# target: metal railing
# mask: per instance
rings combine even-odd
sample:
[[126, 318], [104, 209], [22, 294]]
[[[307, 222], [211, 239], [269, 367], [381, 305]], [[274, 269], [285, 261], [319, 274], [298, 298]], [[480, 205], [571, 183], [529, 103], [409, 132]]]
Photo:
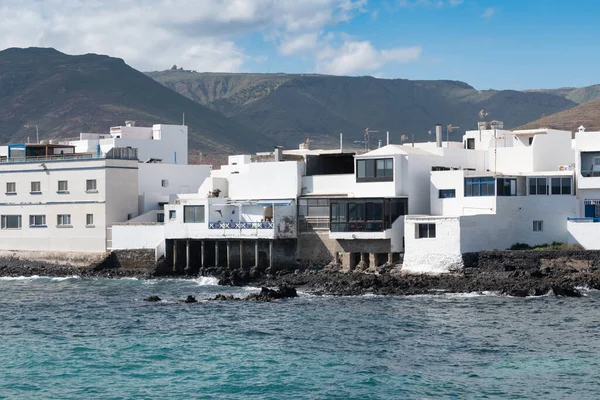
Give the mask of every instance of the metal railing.
[[331, 222], [330, 229], [331, 232], [382, 232], [387, 229], [391, 228], [391, 224], [382, 222]]
[[575, 218], [569, 217], [566, 219], [570, 222], [581, 222], [592, 223], [596, 223], [600, 222], [600, 217], [589, 217]]
[[273, 229], [274, 227], [273, 222], [209, 222], [209, 229]]
[[89, 159], [93, 159], [104, 158], [102, 154], [88, 153], [84, 153], [82, 154], [65, 154], [45, 156], [12, 157], [4, 158], [0, 159], [0, 163], [32, 163], [50, 161], [72, 160]]

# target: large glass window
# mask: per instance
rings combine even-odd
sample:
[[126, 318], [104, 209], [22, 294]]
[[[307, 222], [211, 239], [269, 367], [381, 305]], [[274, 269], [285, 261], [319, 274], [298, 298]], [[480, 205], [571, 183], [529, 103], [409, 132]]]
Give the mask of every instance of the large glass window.
[[517, 196], [517, 183], [515, 178], [497, 178], [497, 196]]
[[57, 226], [66, 227], [70, 227], [71, 225], [71, 215], [69, 214], [61, 214], [57, 215]]
[[545, 178], [529, 178], [529, 194], [532, 195], [548, 195], [547, 178], [543, 177]]
[[184, 223], [204, 223], [205, 220], [204, 205], [197, 206], [184, 206]]
[[330, 230], [333, 232], [381, 232], [390, 228], [392, 224], [399, 216], [407, 214], [408, 207], [406, 198], [385, 199], [377, 198], [371, 198], [367, 199], [331, 199], [330, 214]]
[[571, 195], [571, 184], [572, 180], [571, 177], [552, 177], [551, 180], [551, 195]]
[[465, 178], [465, 197], [493, 196], [495, 195], [495, 179], [492, 177], [476, 177], [474, 178]]
[[21, 229], [21, 215], [3, 215], [0, 217], [1, 223], [1, 229]]
[[[298, 201], [298, 214], [299, 232], [305, 232], [317, 230], [326, 230], [329, 228], [330, 208], [329, 199], [305, 198], [300, 198]], [[338, 208], [336, 208], [336, 213], [331, 218], [336, 218]]]
[[393, 158], [386, 158], [384, 159], [365, 159], [357, 160], [357, 182], [366, 182], [389, 181], [393, 181]]

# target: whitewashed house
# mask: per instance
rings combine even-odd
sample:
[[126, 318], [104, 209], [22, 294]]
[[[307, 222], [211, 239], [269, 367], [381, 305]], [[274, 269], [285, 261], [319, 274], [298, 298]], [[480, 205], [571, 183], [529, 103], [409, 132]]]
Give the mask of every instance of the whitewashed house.
[[536, 245], [555, 242], [568, 242], [567, 219], [576, 216], [575, 182], [573, 169], [574, 159], [570, 132], [544, 129], [511, 132], [486, 129], [482, 131], [471, 131], [466, 133], [463, 141], [468, 151], [482, 151], [484, 156], [483, 168], [464, 170], [430, 171], [430, 194], [431, 212], [427, 215], [410, 215], [405, 218], [406, 248], [403, 268], [408, 271], [429, 272], [446, 272], [450, 269], [462, 267], [462, 257], [464, 253], [495, 249], [506, 249], [517, 243]]
[[[44, 141], [34, 144], [11, 144], [0, 148], [0, 195], [3, 199], [0, 203], [0, 251], [22, 254], [29, 251], [28, 258], [65, 258], [66, 252], [98, 256], [113, 248], [112, 229], [115, 224], [141, 218], [156, 224], [163, 221], [162, 206], [175, 198], [176, 194], [195, 192], [210, 172], [211, 166], [184, 165], [183, 161], [187, 162], [187, 127], [159, 125], [149, 128], [129, 126], [112, 128], [110, 135], [82, 134], [79, 141]], [[182, 153], [177, 164], [169, 163], [177, 158], [161, 160], [167, 154]], [[138, 146], [143, 152], [146, 163], [139, 160]]]

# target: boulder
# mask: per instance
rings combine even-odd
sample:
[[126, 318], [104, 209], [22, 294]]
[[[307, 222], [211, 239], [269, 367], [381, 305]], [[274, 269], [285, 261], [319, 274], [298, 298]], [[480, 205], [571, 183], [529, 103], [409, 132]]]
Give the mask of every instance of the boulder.
[[158, 302], [162, 300], [159, 296], [154, 295], [143, 299], [144, 301], [153, 302]]

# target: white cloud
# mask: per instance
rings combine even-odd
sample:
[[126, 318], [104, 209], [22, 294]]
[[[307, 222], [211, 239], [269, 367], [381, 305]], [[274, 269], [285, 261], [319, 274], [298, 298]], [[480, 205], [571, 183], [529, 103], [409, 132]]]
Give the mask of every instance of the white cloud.
[[363, 12], [367, 0], [312, 0], [292, 1], [270, 0], [132, 0], [51, 0], [24, 2], [20, 0], [0, 0], [0, 48], [37, 46], [44, 47], [54, 47], [64, 52], [75, 54], [94, 52], [125, 58], [126, 62], [139, 69], [147, 70], [168, 68], [172, 64], [177, 64], [189, 69], [208, 70], [239, 71], [247, 60], [264, 58], [263, 54], [253, 54], [251, 58], [236, 42], [237, 38], [255, 33], [275, 32], [281, 40], [282, 53], [289, 54], [306, 49], [324, 27], [351, 19], [356, 13]]
[[461, 5], [465, 0], [397, 0], [397, 5], [402, 8], [422, 6], [431, 7], [441, 8], [446, 6], [455, 7]]
[[286, 38], [282, 39], [279, 45], [279, 52], [284, 55], [290, 55], [296, 53], [300, 53], [314, 50], [318, 45], [320, 33], [305, 33], [303, 34], [290, 36]]
[[496, 11], [493, 7], [489, 7], [483, 12], [482, 17], [482, 18], [486, 19], [490, 19], [494, 14], [495, 16]]
[[337, 48], [329, 46], [322, 50], [317, 56], [318, 60], [316, 70], [316, 72], [336, 75], [350, 75], [377, 70], [386, 64], [393, 63], [405, 63], [418, 60], [421, 56], [422, 50], [419, 46], [404, 48], [396, 48], [380, 50], [376, 49], [370, 41], [347, 41]]

